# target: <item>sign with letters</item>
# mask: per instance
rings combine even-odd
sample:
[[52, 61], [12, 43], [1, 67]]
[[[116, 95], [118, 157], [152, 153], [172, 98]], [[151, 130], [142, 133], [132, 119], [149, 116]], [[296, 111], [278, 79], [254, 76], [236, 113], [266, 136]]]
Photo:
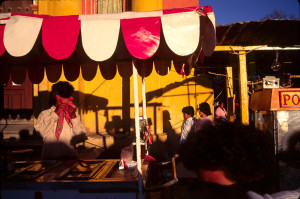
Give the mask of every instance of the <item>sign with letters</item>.
[[279, 91], [280, 103], [280, 107], [283, 108], [289, 108], [294, 107], [292, 108], [299, 107], [300, 107], [300, 90], [287, 90], [285, 91]]

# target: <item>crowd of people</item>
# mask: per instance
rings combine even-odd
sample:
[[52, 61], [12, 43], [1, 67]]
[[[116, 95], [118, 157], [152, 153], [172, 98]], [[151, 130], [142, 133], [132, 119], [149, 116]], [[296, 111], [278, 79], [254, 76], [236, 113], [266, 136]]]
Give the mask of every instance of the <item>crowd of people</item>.
[[[178, 161], [187, 169], [193, 172], [201, 183], [201, 190], [199, 194], [199, 198], [213, 199], [215, 198], [246, 199], [298, 199], [300, 196], [300, 187], [298, 190], [281, 192], [273, 194], [277, 189], [276, 181], [278, 177], [276, 171], [276, 159], [274, 151], [274, 143], [272, 137], [268, 134], [247, 126], [230, 123], [227, 119], [227, 113], [224, 107], [224, 103], [221, 101], [215, 111], [214, 118], [209, 104], [205, 102], [198, 105], [199, 119], [194, 118], [195, 111], [192, 106], [183, 107], [182, 111], [184, 119], [181, 128], [181, 133], [178, 140]], [[36, 122], [35, 129], [43, 138], [44, 143], [41, 157], [45, 160], [74, 159], [78, 156], [74, 146], [74, 139], [78, 136], [82, 138], [85, 134], [85, 129], [80, 120], [80, 116], [76, 112], [76, 107], [72, 101], [72, 97], [74, 89], [68, 82], [60, 82], [52, 86], [56, 101], [55, 106], [41, 112]]]
[[[290, 190], [278, 192], [279, 175], [278, 170], [278, 163], [275, 155], [273, 138], [269, 133], [263, 132], [251, 127], [240, 124], [236, 124], [228, 122], [227, 115], [223, 102], [219, 103], [215, 113], [214, 122], [212, 121], [210, 107], [208, 103], [204, 102], [199, 105], [199, 119], [193, 118], [194, 112], [193, 107], [184, 107], [182, 111], [184, 115], [184, 120], [182, 126], [182, 132], [180, 138], [178, 154], [178, 165], [183, 164], [186, 169], [193, 171], [198, 178], [200, 183], [200, 187], [199, 198], [216, 199], [220, 198], [237, 199], [300, 199], [300, 188], [295, 190]], [[190, 129], [189, 133], [186, 129]]]

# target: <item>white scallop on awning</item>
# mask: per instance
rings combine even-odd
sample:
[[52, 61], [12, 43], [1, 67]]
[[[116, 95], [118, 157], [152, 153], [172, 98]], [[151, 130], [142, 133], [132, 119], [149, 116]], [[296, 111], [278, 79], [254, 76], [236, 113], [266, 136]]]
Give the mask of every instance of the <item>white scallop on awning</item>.
[[138, 73], [144, 65], [144, 72], [149, 75], [155, 62], [156, 71], [166, 71], [159, 66], [160, 62], [174, 60], [176, 71], [180, 71], [180, 67], [185, 65], [187, 74], [189, 73], [188, 69], [194, 64], [202, 50], [205, 56], [210, 56], [213, 52], [216, 44], [215, 21], [214, 14], [210, 6], [199, 7], [175, 9], [147, 12], [128, 12], [116, 14], [59, 16], [7, 14], [0, 16], [0, 21], [6, 21], [0, 25], [0, 50], [1, 82], [5, 83], [9, 75], [18, 70], [23, 73], [27, 71], [32, 82], [39, 83], [43, 72], [43, 68], [46, 68], [47, 76], [50, 81], [56, 81], [61, 73], [62, 65], [67, 79], [72, 80], [78, 78], [80, 68], [84, 78], [90, 79], [94, 77], [85, 74], [93, 74], [98, 65], [104, 78], [109, 79], [113, 78], [117, 71], [122, 76], [127, 77], [132, 74], [132, 70], [126, 70], [132, 66], [125, 63], [135, 60]]
[[11, 16], [9, 20], [8, 20], [5, 28], [3, 42], [6, 50], [11, 56], [18, 57], [24, 56], [29, 53], [32, 49], [36, 41], [42, 26], [43, 19], [41, 18], [21, 16]]
[[81, 25], [82, 45], [84, 50], [90, 59], [97, 61], [104, 61], [112, 57], [116, 50], [119, 36], [120, 26], [120, 20], [97, 20], [85, 19], [81, 19]]

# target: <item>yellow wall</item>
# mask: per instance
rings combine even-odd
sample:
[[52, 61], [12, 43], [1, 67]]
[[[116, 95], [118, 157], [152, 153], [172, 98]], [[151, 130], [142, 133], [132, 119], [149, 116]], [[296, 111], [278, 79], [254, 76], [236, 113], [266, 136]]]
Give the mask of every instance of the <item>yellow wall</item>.
[[[150, 76], [145, 78], [146, 94], [158, 90], [157, 95], [147, 102], [147, 116], [151, 121], [152, 125], [150, 126], [153, 133], [159, 134], [163, 133], [163, 120], [168, 118], [163, 118], [164, 112], [168, 112], [170, 116], [170, 123], [173, 129], [176, 133], [180, 133], [180, 129], [183, 119], [182, 113], [181, 111], [184, 106], [192, 106], [196, 109], [197, 105], [205, 101], [211, 105], [211, 109], [213, 110], [213, 101], [214, 97], [212, 87], [212, 81], [203, 76], [198, 77], [196, 81], [192, 74], [186, 78], [176, 73], [173, 67], [167, 76], [161, 76], [154, 70]], [[82, 121], [88, 133], [107, 133], [106, 124], [116, 122], [112, 120], [115, 117], [119, 117], [121, 122], [125, 119], [122, 116], [122, 108], [123, 104], [122, 99], [122, 79], [118, 73], [112, 80], [104, 80], [99, 69], [95, 77], [92, 81], [86, 81], [80, 76], [75, 82], [70, 82], [74, 87], [76, 91], [86, 96], [84, 97], [79, 94], [78, 105], [79, 105], [78, 110], [80, 113]], [[133, 81], [131, 76], [130, 81], [130, 102], [131, 106], [130, 111], [130, 121], [123, 121], [129, 123], [134, 120], [134, 98]], [[53, 84], [45, 77], [43, 82], [39, 84], [39, 92], [48, 91], [50, 92]], [[107, 100], [108, 103], [105, 109], [95, 107], [96, 100], [90, 100], [90, 98], [99, 98]], [[142, 79], [139, 75], [138, 81], [139, 85], [139, 103], [142, 103]], [[66, 81], [66, 80], [63, 74], [59, 81]], [[142, 116], [142, 107], [140, 107], [140, 116]], [[134, 131], [133, 126], [129, 130]]]
[[38, 3], [38, 14], [42, 14], [55, 16], [74, 15], [78, 15], [82, 13], [82, 9], [81, 11], [82, 5], [82, 0], [39, 0]]
[[162, 9], [162, 1], [164, 0], [150, 0], [152, 1], [144, 0], [132, 0], [132, 11], [138, 12], [142, 12], [149, 11], [158, 10]]

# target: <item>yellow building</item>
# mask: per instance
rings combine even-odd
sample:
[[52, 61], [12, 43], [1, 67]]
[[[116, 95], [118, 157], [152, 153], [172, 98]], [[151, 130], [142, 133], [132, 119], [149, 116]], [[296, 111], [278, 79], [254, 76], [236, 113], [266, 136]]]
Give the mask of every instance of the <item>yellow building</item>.
[[[76, 81], [70, 82], [74, 87], [77, 94], [78, 109], [81, 115], [82, 121], [88, 133], [103, 134], [117, 132], [123, 132], [134, 131], [134, 105], [133, 82], [132, 77], [129, 79], [124, 79], [118, 74], [111, 80], [105, 80], [102, 76], [98, 66], [97, 74], [93, 80], [89, 81], [85, 81], [81, 75]], [[147, 116], [150, 122], [150, 126], [153, 135], [163, 135], [172, 131], [178, 134], [180, 130], [183, 119], [182, 110], [183, 106], [192, 106], [195, 108], [202, 102], [206, 102], [210, 104], [213, 113], [213, 104], [214, 96], [212, 80], [203, 75], [193, 76], [193, 68], [190, 76], [182, 76], [177, 73], [173, 65], [168, 74], [164, 76], [158, 75], [154, 68], [150, 76], [145, 78], [147, 102]], [[57, 16], [62, 15], [75, 15], [85, 13], [81, 6], [87, 1], [75, 0], [40, 0], [38, 3], [38, 14], [44, 14]], [[132, 7], [133, 11], [145, 11], [162, 9], [163, 5], [161, 0], [143, 2], [132, 0]], [[34, 86], [34, 94], [37, 98], [40, 92], [46, 91], [50, 91], [53, 83], [48, 81], [46, 75], [43, 82]], [[139, 103], [142, 103], [141, 83], [139, 85]], [[63, 74], [59, 80], [66, 80]], [[142, 108], [140, 105], [140, 116], [142, 116]], [[96, 103], [104, 101], [102, 105]], [[142, 82], [140, 75], [138, 81]], [[167, 137], [161, 136], [163, 140]], [[98, 0], [98, 10], [100, 4]]]

